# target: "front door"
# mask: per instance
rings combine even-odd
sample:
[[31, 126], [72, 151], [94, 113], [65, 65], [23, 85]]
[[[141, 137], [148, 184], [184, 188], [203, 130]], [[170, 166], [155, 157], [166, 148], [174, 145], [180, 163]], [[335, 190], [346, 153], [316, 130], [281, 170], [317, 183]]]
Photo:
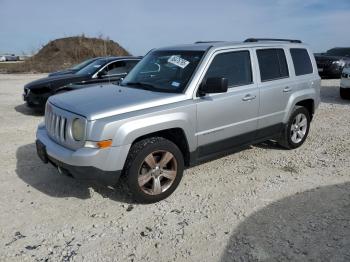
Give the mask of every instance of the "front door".
[[210, 77], [223, 77], [228, 79], [229, 88], [227, 93], [211, 94], [204, 96], [197, 100], [197, 125], [198, 157], [200, 158], [212, 155], [224, 151], [228, 151], [237, 146], [242, 145], [255, 139], [258, 120], [257, 121], [259, 106], [259, 90], [254, 80], [253, 74], [251, 54], [251, 50], [239, 50], [235, 51], [226, 51], [215, 54], [203, 80], [203, 82]]

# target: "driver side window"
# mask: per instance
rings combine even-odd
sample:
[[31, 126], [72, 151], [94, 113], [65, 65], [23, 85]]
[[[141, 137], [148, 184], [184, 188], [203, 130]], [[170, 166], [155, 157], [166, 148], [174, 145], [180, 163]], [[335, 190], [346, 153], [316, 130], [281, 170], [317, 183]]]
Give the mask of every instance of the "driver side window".
[[106, 76], [121, 75], [126, 75], [128, 71], [128, 69], [127, 65], [125, 61], [118, 61], [113, 63], [112, 63], [106, 66], [105, 70], [104, 68], [105, 74]]
[[252, 74], [250, 54], [249, 51], [238, 51], [234, 52], [222, 53], [215, 56], [205, 76], [205, 80], [209, 78], [213, 77], [228, 78], [228, 84], [229, 88], [237, 86], [248, 85], [252, 83]]

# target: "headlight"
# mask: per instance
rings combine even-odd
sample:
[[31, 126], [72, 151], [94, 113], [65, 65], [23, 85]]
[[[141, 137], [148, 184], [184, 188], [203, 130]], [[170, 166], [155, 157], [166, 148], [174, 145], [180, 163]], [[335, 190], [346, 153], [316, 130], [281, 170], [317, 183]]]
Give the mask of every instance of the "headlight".
[[72, 127], [72, 134], [74, 139], [78, 141], [80, 141], [84, 139], [85, 133], [85, 122], [81, 119], [80, 119], [77, 118], [73, 120]]
[[338, 61], [334, 61], [331, 63], [335, 64], [339, 65], [337, 66], [343, 67], [347, 64], [346, 63], [344, 60], [340, 60]]

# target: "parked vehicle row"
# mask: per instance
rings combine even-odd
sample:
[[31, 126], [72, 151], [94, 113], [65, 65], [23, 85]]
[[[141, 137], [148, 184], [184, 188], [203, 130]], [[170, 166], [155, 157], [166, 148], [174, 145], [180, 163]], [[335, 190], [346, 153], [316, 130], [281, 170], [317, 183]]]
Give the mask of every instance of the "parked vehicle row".
[[24, 88], [23, 98], [29, 107], [35, 107], [43, 110], [47, 100], [52, 95], [86, 87], [92, 84], [95, 84], [116, 81], [126, 76], [131, 69], [141, 60], [141, 57], [107, 57], [90, 59], [76, 66], [74, 70], [70, 70], [57, 72], [45, 78], [39, 79], [29, 83]]
[[343, 70], [346, 66], [350, 65], [350, 48], [334, 48], [329, 50], [325, 53], [315, 54], [315, 56], [319, 73], [321, 77], [329, 77], [340, 78]]
[[[206, 42], [155, 49], [150, 52], [132, 69], [118, 85], [113, 84], [97, 85], [91, 87], [49, 97], [46, 106], [44, 123], [40, 124], [37, 130], [37, 152], [42, 161], [54, 165], [60, 173], [65, 173], [77, 178], [102, 180], [110, 184], [115, 183], [123, 175], [131, 192], [137, 201], [149, 203], [159, 201], [169, 196], [176, 188], [180, 182], [185, 168], [198, 164], [234, 151], [243, 146], [272, 139], [287, 149], [293, 149], [302, 145], [308, 135], [312, 119], [320, 101], [320, 80], [315, 59], [309, 48], [298, 40], [248, 39], [243, 42]], [[102, 69], [101, 63], [95, 61], [81, 70], [91, 72], [88, 76], [104, 77], [100, 70], [89, 71], [95, 65]]]
[[349, 67], [345, 67], [343, 71], [341, 76], [340, 89], [340, 94], [341, 98], [346, 99], [350, 99], [350, 65]]
[[0, 62], [13, 61], [17, 61], [21, 60], [18, 58], [20, 57], [13, 54], [10, 55], [4, 55], [0, 56]]

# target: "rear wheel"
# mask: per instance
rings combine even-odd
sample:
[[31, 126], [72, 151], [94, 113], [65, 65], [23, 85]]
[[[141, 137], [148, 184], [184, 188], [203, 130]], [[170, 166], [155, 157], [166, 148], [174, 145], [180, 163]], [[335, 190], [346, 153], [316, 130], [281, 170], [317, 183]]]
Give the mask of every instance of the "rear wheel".
[[159, 201], [167, 197], [176, 189], [182, 178], [184, 167], [184, 162], [182, 154], [178, 147], [175, 144], [168, 140], [160, 137], [152, 137], [140, 141], [134, 144], [130, 150], [130, 152], [126, 162], [125, 170], [126, 180], [130, 191], [136, 201], [146, 203], [151, 203]]
[[288, 149], [293, 149], [301, 146], [305, 141], [308, 135], [311, 121], [310, 114], [308, 110], [304, 107], [298, 106], [294, 108], [293, 112], [290, 117], [288, 122], [285, 127], [280, 139], [279, 144], [284, 147]]

